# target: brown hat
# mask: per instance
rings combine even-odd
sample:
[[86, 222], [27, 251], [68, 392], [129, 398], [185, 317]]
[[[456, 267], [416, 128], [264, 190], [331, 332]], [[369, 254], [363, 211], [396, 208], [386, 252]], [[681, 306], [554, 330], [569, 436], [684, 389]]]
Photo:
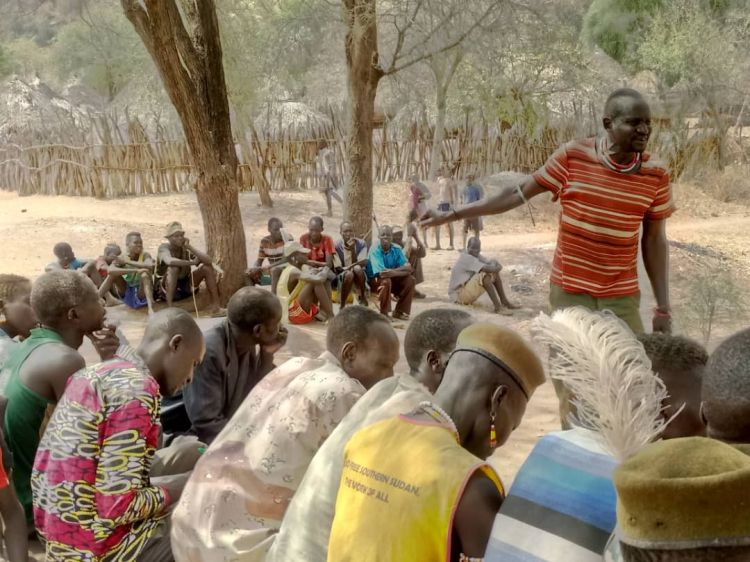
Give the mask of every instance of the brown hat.
[[184, 233], [185, 232], [180, 222], [174, 221], [169, 223], [166, 227], [165, 232], [165, 237], [169, 237], [176, 233], [180, 232]]
[[649, 445], [617, 468], [613, 477], [618, 497], [617, 510], [618, 534], [621, 541], [635, 547], [655, 550], [750, 545], [750, 459], [745, 448], [732, 446], [719, 441], [702, 437], [691, 437], [660, 441]]
[[488, 323], [476, 323], [464, 329], [458, 336], [454, 353], [460, 351], [471, 351], [482, 355], [502, 368], [515, 380], [528, 399], [532, 395], [536, 388], [545, 382], [543, 365], [535, 352], [527, 342], [518, 334], [514, 331], [496, 324]]

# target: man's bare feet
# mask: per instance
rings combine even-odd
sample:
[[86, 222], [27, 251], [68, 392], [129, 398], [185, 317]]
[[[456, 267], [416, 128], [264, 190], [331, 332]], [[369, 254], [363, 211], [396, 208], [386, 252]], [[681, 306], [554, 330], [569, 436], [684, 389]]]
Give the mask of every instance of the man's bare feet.
[[408, 321], [410, 317], [407, 313], [394, 312], [392, 316], [393, 319], [397, 321]]
[[512, 316], [512, 311], [508, 308], [505, 307], [501, 308], [495, 308], [494, 311], [497, 314], [504, 316]]
[[522, 307], [519, 305], [515, 304], [508, 301], [502, 303], [505, 308], [512, 310], [520, 309]]
[[426, 297], [427, 296], [423, 293], [415, 290], [414, 294], [414, 298], [419, 299], [425, 299]]
[[116, 306], [122, 304], [123, 304], [122, 301], [116, 298], [115, 298], [112, 294], [108, 293], [104, 296], [105, 303], [107, 307]]
[[226, 317], [227, 313], [226, 309], [216, 306], [207, 308], [206, 313], [208, 317], [215, 318]]
[[436, 247], [432, 247], [431, 250], [435, 251], [439, 251], [443, 249], [439, 246], [434, 246]]

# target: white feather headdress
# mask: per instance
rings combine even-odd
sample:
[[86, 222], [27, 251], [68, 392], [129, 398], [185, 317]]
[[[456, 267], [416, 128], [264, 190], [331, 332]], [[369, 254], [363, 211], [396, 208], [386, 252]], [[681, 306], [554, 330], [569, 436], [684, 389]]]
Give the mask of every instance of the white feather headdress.
[[660, 435], [670, 420], [665, 420], [662, 415], [662, 402], [668, 396], [664, 383], [651, 371], [651, 363], [642, 346], [625, 323], [610, 312], [593, 312], [582, 307], [574, 307], [555, 312], [550, 316], [541, 313], [533, 322], [531, 332], [535, 341], [550, 346], [549, 375], [565, 384], [573, 395], [572, 403], [577, 409], [573, 422], [577, 425], [594, 430], [602, 437], [607, 448], [620, 461], [624, 460]]

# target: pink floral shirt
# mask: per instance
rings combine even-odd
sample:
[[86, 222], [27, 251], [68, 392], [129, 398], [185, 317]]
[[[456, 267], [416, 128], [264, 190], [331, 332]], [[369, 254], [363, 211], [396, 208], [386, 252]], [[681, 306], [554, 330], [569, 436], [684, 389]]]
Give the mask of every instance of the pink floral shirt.
[[165, 514], [169, 499], [165, 489], [150, 484], [149, 472], [159, 435], [160, 392], [158, 384], [132, 348], [123, 345], [114, 359], [79, 370], [69, 379], [63, 396], [54, 411], [38, 448], [31, 478], [35, 527], [46, 543], [46, 561], [71, 560], [94, 562], [102, 560], [135, 561]]

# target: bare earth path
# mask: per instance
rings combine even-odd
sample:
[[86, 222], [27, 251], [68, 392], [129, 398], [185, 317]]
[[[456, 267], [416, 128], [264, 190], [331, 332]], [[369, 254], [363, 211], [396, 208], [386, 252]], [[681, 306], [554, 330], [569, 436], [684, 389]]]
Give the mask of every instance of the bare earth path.
[[[77, 198], [36, 196], [21, 198], [8, 192], [0, 192], [0, 272], [37, 276], [52, 258], [52, 246], [59, 241], [69, 241], [80, 258], [96, 257], [110, 239], [123, 243], [126, 232], [136, 229], [142, 233], [147, 249], [154, 253], [161, 240], [163, 227], [171, 220], [181, 220], [190, 238], [203, 245], [203, 232], [194, 195], [190, 194], [110, 201]], [[556, 238], [555, 212], [551, 205], [543, 202], [537, 206], [537, 227], [532, 227], [524, 210], [517, 210], [505, 216], [486, 218], [482, 253], [500, 258], [505, 267], [503, 275], [512, 299], [525, 307], [511, 318], [490, 314], [489, 300], [483, 300], [472, 310], [479, 319], [502, 323], [527, 334], [529, 322], [546, 307], [549, 266]], [[750, 271], [750, 213], [746, 208], [721, 208], [718, 217], [708, 211], [698, 218], [679, 211], [669, 222], [669, 237], [674, 242], [708, 248], [727, 254], [734, 268], [747, 280]], [[241, 204], [246, 233], [249, 262], [254, 260], [260, 238], [265, 234], [267, 217], [278, 216], [283, 220], [286, 229], [296, 236], [304, 232], [309, 216], [323, 210], [323, 201], [317, 193], [275, 193], [275, 207], [271, 212], [257, 207], [257, 197], [254, 193], [241, 194]], [[549, 383], [539, 390], [533, 398], [521, 427], [492, 460], [508, 483], [539, 436], [557, 428], [557, 400]], [[456, 252], [443, 251], [429, 252], [424, 264], [426, 281], [420, 288], [429, 298], [415, 303], [414, 314], [427, 308], [453, 306], [446, 300], [446, 289], [451, 266], [457, 257]], [[379, 185], [376, 192], [376, 212], [381, 223], [401, 224], [405, 198], [404, 184]], [[323, 349], [324, 333], [320, 325], [291, 329], [290, 340], [280, 359], [296, 354], [317, 354]], [[145, 317], [121, 307], [109, 308], [109, 315], [120, 322], [124, 332], [131, 341], [138, 342]], [[672, 253], [673, 294], [680, 295], [680, 285], [694, 272], [694, 264], [675, 249]], [[341, 218], [339, 207], [334, 218], [326, 219], [326, 231], [336, 237]], [[719, 326], [712, 344], [739, 326]], [[651, 308], [650, 288], [645, 286], [643, 302], [644, 314]], [[89, 360], [96, 360], [91, 349], [83, 349]], [[447, 232], [443, 229], [443, 246], [447, 245]], [[405, 325], [397, 330], [402, 340]], [[202, 325], [210, 325], [213, 320], [201, 320]], [[428, 246], [435, 244], [431, 233]], [[403, 359], [398, 367], [406, 368]]]

